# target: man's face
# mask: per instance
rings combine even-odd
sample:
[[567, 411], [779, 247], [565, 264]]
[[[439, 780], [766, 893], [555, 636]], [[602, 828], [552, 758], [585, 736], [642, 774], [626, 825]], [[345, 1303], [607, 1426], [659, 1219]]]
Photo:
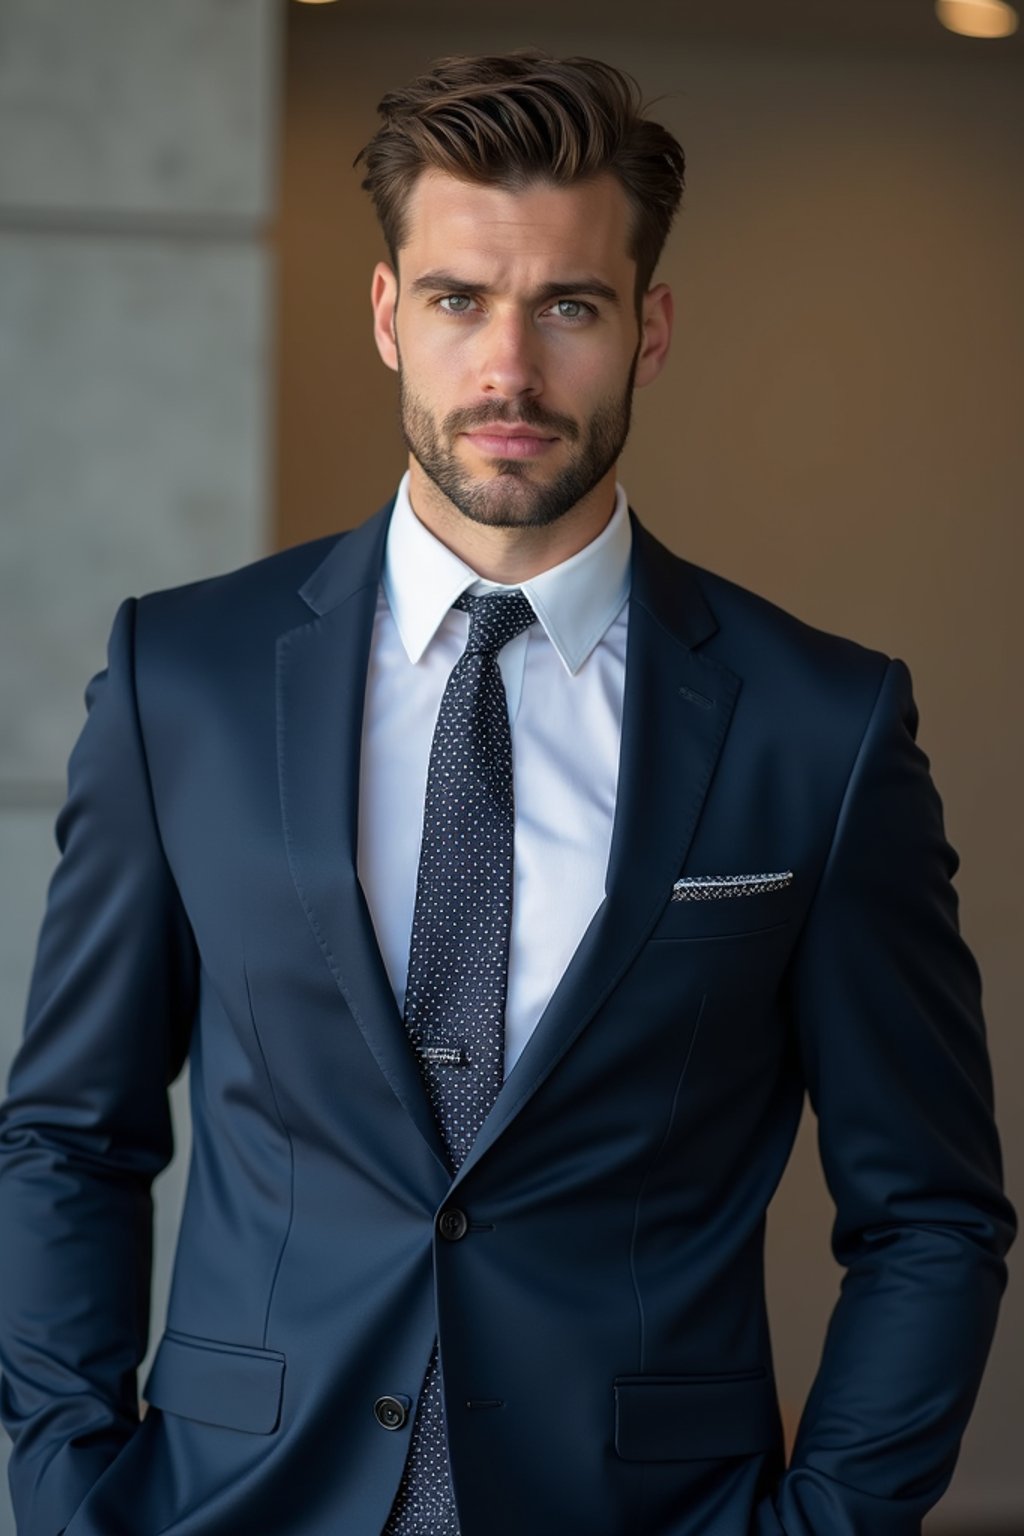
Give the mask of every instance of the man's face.
[[399, 283], [383, 263], [374, 276], [378, 347], [399, 373], [402, 428], [414, 464], [459, 511], [474, 522], [497, 527], [550, 525], [577, 504], [613, 470], [626, 439], [642, 337], [634, 305], [635, 263], [628, 253], [630, 213], [625, 193], [611, 175], [565, 189], [537, 183], [515, 192], [463, 182], [431, 170], [420, 177], [409, 201], [407, 242], [399, 253]]

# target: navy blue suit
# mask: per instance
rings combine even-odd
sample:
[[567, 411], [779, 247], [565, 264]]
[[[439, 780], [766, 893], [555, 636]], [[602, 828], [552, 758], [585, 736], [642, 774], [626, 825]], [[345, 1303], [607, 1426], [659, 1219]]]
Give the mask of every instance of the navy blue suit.
[[[804, 625], [760, 598], [669, 553], [635, 522], [620, 778], [606, 896], [453, 1185], [354, 870], [362, 695], [389, 507], [354, 532], [284, 552], [224, 577], [124, 604], [76, 747], [22, 1046], [0, 1122], [0, 1336], [14, 1501], [24, 1536], [379, 1536], [399, 1480], [410, 1433], [374, 1417], [382, 1395], [415, 1402], [436, 1330], [441, 1338], [454, 1482], [465, 1536], [911, 1536], [948, 1482], [993, 1334], [1014, 1217], [1003, 1195], [976, 967], [958, 932], [954, 874], [904, 664]], [[785, 1470], [763, 1288], [764, 1213], [790, 1152], [806, 1090], [818, 1117], [822, 1163], [836, 1206], [833, 1248], [846, 1273], [789, 1468]], [[152, 1180], [173, 1153], [166, 1088], [189, 1056], [194, 1145], [168, 1318], [138, 1421], [135, 1371], [147, 1345]], [[784, 888], [710, 901], [670, 900], [680, 875], [793, 871]]]

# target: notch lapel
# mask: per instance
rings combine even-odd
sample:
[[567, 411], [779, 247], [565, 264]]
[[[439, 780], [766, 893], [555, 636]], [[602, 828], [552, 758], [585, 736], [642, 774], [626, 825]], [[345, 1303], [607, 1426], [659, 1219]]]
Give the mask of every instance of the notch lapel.
[[733, 713], [742, 680], [696, 648], [718, 627], [688, 566], [663, 547], [633, 518], [633, 556], [618, 784], [605, 896], [458, 1174], [460, 1180], [475, 1166], [575, 1041], [633, 961], [669, 897], [693, 837]]
[[337, 985], [382, 1072], [442, 1166], [448, 1171], [438, 1131], [389, 981], [357, 873], [356, 861], [363, 702], [379, 581], [391, 503], [366, 523], [342, 538], [300, 592], [317, 617], [279, 637], [277, 651], [278, 768], [283, 825], [291, 876], [313, 933]]

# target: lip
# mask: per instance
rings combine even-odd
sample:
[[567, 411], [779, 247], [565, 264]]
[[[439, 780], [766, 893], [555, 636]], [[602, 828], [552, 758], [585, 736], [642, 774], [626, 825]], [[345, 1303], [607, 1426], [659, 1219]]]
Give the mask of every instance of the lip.
[[508, 458], [526, 458], [539, 457], [558, 441], [557, 437], [546, 437], [529, 430], [515, 427], [503, 430], [499, 427], [494, 430], [473, 432], [465, 434], [479, 451], [489, 456]]

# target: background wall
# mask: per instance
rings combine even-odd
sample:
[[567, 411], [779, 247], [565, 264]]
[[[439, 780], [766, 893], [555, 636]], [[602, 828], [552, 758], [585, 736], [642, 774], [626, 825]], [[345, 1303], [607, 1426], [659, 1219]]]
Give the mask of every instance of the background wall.
[[[352, 158], [376, 128], [379, 97], [444, 53], [536, 45], [601, 56], [632, 70], [688, 153], [687, 202], [659, 273], [675, 287], [678, 316], [673, 358], [657, 385], [641, 394], [621, 476], [640, 515], [675, 550], [758, 590], [811, 622], [903, 657], [910, 665], [950, 837], [962, 856], [962, 924], [982, 967], [1010, 1189], [1024, 1203], [1024, 1054], [1018, 1026], [1024, 991], [1018, 957], [1024, 836], [1018, 797], [1024, 750], [1018, 659], [1024, 647], [1021, 565], [1024, 194], [1024, 42], [977, 44], [942, 33], [926, 4], [733, 4], [716, 8], [633, 0], [627, 23], [599, 0], [563, 0], [556, 13], [525, 0], [509, 24], [461, 0], [438, 0], [424, 13], [410, 4], [347, 0], [335, 5], [291, 8], [279, 245], [277, 518], [282, 543], [357, 523], [390, 496], [403, 466], [394, 377], [378, 360], [370, 334], [369, 275], [383, 251]], [[827, 1249], [832, 1207], [821, 1180], [809, 1114], [770, 1220], [770, 1297], [781, 1385], [795, 1419], [812, 1376], [840, 1275]], [[954, 1482], [928, 1531], [1024, 1531], [1024, 1294], [1010, 1285], [991, 1363]]]
[[[178, 0], [166, 5], [121, 0], [0, 0], [0, 1077], [16, 1045], [46, 880], [55, 858], [51, 824], [63, 797], [65, 760], [83, 719], [83, 685], [101, 665], [113, 611], [124, 596], [238, 565], [265, 550], [269, 523], [269, 392], [272, 256], [265, 233], [275, 191], [281, 15], [273, 0]], [[180, 1156], [158, 1187], [154, 1326], [159, 1331], [188, 1145], [183, 1082], [174, 1091]], [[4, 1477], [0, 1476], [0, 1536], [14, 1536]]]
[[[999, 45], [965, 43], [939, 32], [924, 1], [735, 0], [713, 9], [678, 0], [633, 0], [625, 21], [608, 0], [560, 0], [558, 32], [540, 0], [519, 0], [514, 27], [462, 0], [409, 0], [349, 0], [314, 8], [266, 1], [0, 0], [0, 1069], [16, 1044], [68, 751], [82, 719], [82, 695], [121, 597], [241, 563], [267, 546], [354, 524], [390, 495], [403, 465], [393, 381], [371, 347], [367, 288], [379, 241], [351, 159], [373, 129], [379, 95], [444, 52], [537, 44], [606, 57], [633, 70], [690, 156], [687, 203], [663, 266], [679, 304], [675, 353], [665, 376], [641, 397], [622, 477], [645, 521], [680, 553], [744, 582], [809, 619], [909, 661], [951, 838], [962, 853], [962, 923], [982, 965], [1011, 1193], [1024, 1204], [1019, 871], [1024, 841], [1017, 793], [1024, 753], [1016, 659], [1024, 642], [1017, 515], [1024, 486], [1021, 446], [1024, 36]], [[831, 1215], [807, 1122], [771, 1216], [769, 1272], [780, 1381], [795, 1417], [812, 1374], [839, 1276], [827, 1249]], [[1024, 1301], [1010, 1289], [994, 1354], [953, 1487], [928, 1530], [1024, 1532], [1024, 1468], [1020, 1461]], [[153, 1324], [159, 1328], [189, 1132], [178, 1087], [179, 1158], [158, 1187], [158, 1260]], [[280, 221], [275, 137], [284, 112]], [[14, 1532], [0, 1494], [0, 1536]]]

